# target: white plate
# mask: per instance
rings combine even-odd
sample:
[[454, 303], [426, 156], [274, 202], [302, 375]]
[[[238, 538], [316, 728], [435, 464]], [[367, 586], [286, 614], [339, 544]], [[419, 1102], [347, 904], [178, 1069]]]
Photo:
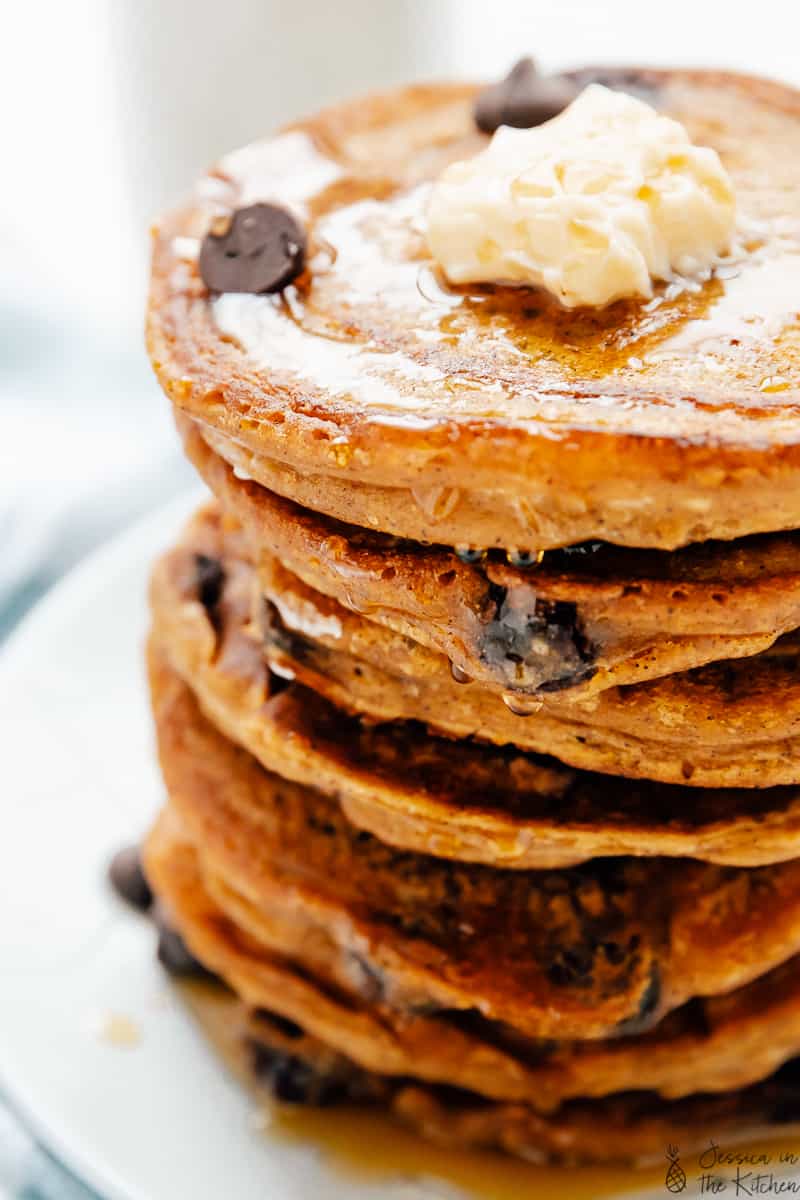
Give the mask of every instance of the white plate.
[[[252, 1127], [253, 1102], [224, 1071], [153, 958], [153, 929], [115, 900], [105, 881], [105, 867], [115, 848], [140, 836], [162, 798], [145, 696], [141, 650], [146, 628], [145, 580], [152, 558], [169, 542], [192, 505], [186, 500], [140, 525], [85, 563], [42, 603], [15, 634], [0, 659], [0, 729], [2, 733], [3, 820], [0, 847], [0, 1083], [42, 1139], [109, 1200], [253, 1200], [367, 1197], [369, 1188], [331, 1177], [320, 1156], [284, 1142], [276, 1145]], [[98, 1032], [111, 1013], [133, 1022], [141, 1036], [137, 1046], [121, 1046]]]
[[[379, 1144], [368, 1119], [363, 1130], [364, 1151], [380, 1167], [366, 1174], [345, 1169], [330, 1137], [306, 1139], [254, 1128], [253, 1101], [224, 1068], [153, 958], [153, 929], [114, 898], [104, 876], [112, 851], [142, 834], [161, 799], [143, 678], [142, 646], [146, 628], [146, 579], [153, 557], [170, 542], [197, 498], [192, 497], [147, 520], [94, 556], [56, 588], [22, 625], [0, 657], [0, 714], [3, 812], [0, 839], [0, 1084], [44, 1142], [108, 1200], [403, 1200], [460, 1195], [444, 1178], [481, 1179], [480, 1196], [597, 1196], [644, 1186], [641, 1177], [572, 1172], [567, 1176], [458, 1155], [459, 1171], [450, 1173], [446, 1158], [397, 1132]], [[99, 1032], [111, 1016], [124, 1018], [140, 1034], [137, 1045], [122, 1045]], [[336, 1126], [337, 1116], [320, 1116], [311, 1123], [318, 1133]], [[383, 1148], [403, 1166], [383, 1170]], [[393, 1150], [406, 1141], [400, 1160]]]

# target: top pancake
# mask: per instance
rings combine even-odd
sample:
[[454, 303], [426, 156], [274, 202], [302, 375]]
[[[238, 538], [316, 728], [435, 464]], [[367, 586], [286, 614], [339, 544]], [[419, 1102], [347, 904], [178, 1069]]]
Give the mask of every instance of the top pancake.
[[[602, 310], [567, 311], [531, 288], [445, 287], [431, 262], [421, 230], [429, 182], [446, 163], [478, 151], [485, 142], [472, 121], [473, 86], [451, 84], [408, 88], [336, 107], [227, 158], [201, 183], [192, 202], [160, 223], [156, 232], [148, 340], [154, 365], [176, 405], [215, 433], [215, 449], [248, 447], [253, 477], [283, 495], [359, 525], [437, 543], [543, 549], [595, 538], [627, 545], [658, 548], [800, 526], [799, 306], [793, 283], [800, 261], [800, 94], [787, 87], [737, 75], [698, 71], [641, 71], [633, 81], [658, 108], [685, 123], [695, 143], [715, 147], [732, 177], [748, 236], [746, 252], [698, 291], [662, 288], [652, 303], [620, 302]], [[231, 294], [210, 298], [193, 256], [213, 217], [262, 198], [290, 204], [309, 230], [308, 270], [277, 297]], [[606, 82], [631, 87], [631, 70], [601, 74]]]

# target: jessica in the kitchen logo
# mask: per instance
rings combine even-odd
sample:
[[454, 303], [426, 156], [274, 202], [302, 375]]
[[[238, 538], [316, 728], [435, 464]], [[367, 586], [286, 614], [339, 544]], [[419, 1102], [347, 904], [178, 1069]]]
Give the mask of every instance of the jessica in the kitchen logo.
[[768, 1151], [726, 1150], [711, 1138], [707, 1148], [690, 1163], [689, 1176], [680, 1161], [679, 1148], [671, 1144], [666, 1147], [667, 1168], [664, 1181], [667, 1192], [701, 1197], [723, 1195], [731, 1197], [787, 1196], [800, 1194], [800, 1146], [790, 1149], [772, 1148]]

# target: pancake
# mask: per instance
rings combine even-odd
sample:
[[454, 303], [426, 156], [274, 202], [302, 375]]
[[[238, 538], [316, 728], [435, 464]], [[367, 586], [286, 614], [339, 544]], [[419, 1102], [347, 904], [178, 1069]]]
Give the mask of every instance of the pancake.
[[[800, 98], [791, 87], [732, 73], [696, 70], [632, 71], [602, 73], [606, 83], [629, 87], [634, 74], [661, 111], [683, 122], [694, 142], [717, 149], [733, 183], [746, 236], [743, 252], [699, 290], [659, 287], [653, 303], [619, 302], [601, 310], [569, 310], [534, 289], [484, 286], [445, 288], [433, 267], [420, 229], [430, 182], [445, 165], [486, 145], [471, 116], [476, 87], [464, 84], [421, 85], [378, 94], [335, 107], [223, 159], [199, 184], [192, 199], [155, 228], [147, 340], [153, 365], [166, 392], [180, 410], [214, 433], [218, 452], [241, 445], [253, 454], [248, 473], [271, 490], [356, 525], [441, 544], [544, 550], [592, 539], [659, 549], [800, 526], [797, 304], [793, 282], [799, 260]], [[241, 205], [264, 199], [290, 204], [309, 229], [308, 270], [278, 295], [210, 295], [197, 272], [198, 243], [216, 219]]]
[[679, 1101], [666, 1102], [648, 1092], [629, 1092], [597, 1100], [565, 1102], [554, 1114], [542, 1115], [521, 1104], [491, 1103], [464, 1090], [424, 1084], [410, 1079], [393, 1080], [365, 1071], [306, 1034], [298, 1025], [286, 1036], [284, 1023], [263, 1011], [253, 1031], [254, 1064], [259, 1076], [280, 1100], [320, 1106], [343, 1105], [384, 1109], [434, 1142], [455, 1148], [480, 1147], [499, 1149], [535, 1163], [552, 1162], [567, 1166], [589, 1163], [645, 1164], [664, 1161], [664, 1148], [676, 1142], [684, 1154], [708, 1148], [707, 1129], [713, 1128], [719, 1144], [727, 1148], [774, 1136], [793, 1137], [798, 1127], [797, 1063], [791, 1062], [763, 1082], [737, 1092], [712, 1095], [700, 1093]]
[[[753, 866], [800, 857], [800, 793], [797, 788], [707, 789], [633, 782], [569, 769], [550, 759], [428, 736], [413, 722], [365, 726], [301, 685], [269, 677], [257, 634], [249, 628], [252, 576], [240, 530], [208, 508], [192, 520], [180, 545], [159, 560], [151, 586], [155, 642], [174, 670], [189, 684], [216, 725], [274, 772], [337, 797], [349, 819], [389, 843], [446, 857], [516, 868], [568, 866], [591, 858], [622, 855], [694, 857], [732, 866]], [[219, 576], [217, 596], [204, 596], [197, 564], [217, 563]], [[281, 601], [290, 607], [292, 597], [286, 592]]]
[[[378, 1105], [437, 1140], [562, 1161], [636, 1161], [703, 1141], [800, 1124], [800, 662], [800, 306], [793, 291], [800, 250], [800, 91], [723, 71], [602, 71], [603, 83], [636, 91], [685, 124], [694, 143], [717, 148], [736, 189], [739, 229], [734, 248], [706, 282], [657, 284], [653, 299], [568, 311], [535, 288], [446, 284], [423, 237], [429, 187], [444, 167], [487, 145], [473, 120], [474, 85], [417, 85], [336, 107], [223, 159], [155, 230], [147, 344], [189, 456], [216, 496], [153, 571], [147, 667], [167, 804], [149, 835], [134, 895], [154, 902], [162, 963], [219, 977], [245, 1013], [255, 1070], [284, 1099]], [[269, 216], [271, 240], [251, 256], [248, 239]], [[567, 77], [580, 85], [599, 77], [590, 69]]]
[[[258, 1048], [257, 1066], [275, 1080], [278, 1065], [265, 1072], [264, 1048], [282, 1054], [282, 1091], [307, 1102], [387, 1102], [397, 1089], [414, 1088], [472, 1112], [522, 1107], [529, 1115], [556, 1125], [575, 1110], [607, 1115], [613, 1133], [626, 1112], [652, 1111], [657, 1098], [664, 1119], [674, 1119], [683, 1098], [705, 1089], [706, 1119], [727, 1102], [710, 1094], [715, 1084], [729, 1089], [741, 1078], [756, 1079], [787, 1059], [798, 1036], [798, 964], [788, 964], [775, 976], [719, 1002], [711, 1002], [702, 1013], [691, 1007], [644, 1038], [580, 1044], [491, 1044], [488, 1021], [460, 1027], [450, 1014], [400, 1016], [379, 1000], [364, 1001], [318, 978], [305, 962], [306, 942], [294, 943], [294, 955], [283, 955], [261, 942], [262, 917], [251, 909], [241, 924], [242, 906], [232, 914], [208, 889], [206, 867], [171, 810], [160, 817], [145, 850], [148, 875], [190, 947], [210, 969], [224, 978], [253, 1012], [250, 1027]], [[775, 1019], [781, 1020], [779, 1040], [771, 1046], [763, 1031]], [[287, 1054], [295, 1061], [293, 1078], [287, 1081]], [[590, 1101], [603, 1096], [603, 1108]], [[755, 1050], [755, 1063], [746, 1053]]]
[[800, 624], [800, 538], [794, 534], [696, 546], [670, 555], [617, 550], [606, 546], [546, 556], [541, 566], [523, 571], [490, 557], [482, 564], [465, 564], [447, 549], [404, 543], [319, 516], [237, 476], [192, 427], [181, 421], [188, 455], [226, 510], [236, 516], [251, 538], [253, 555], [276, 559], [308, 585], [350, 609], [449, 658], [457, 671], [513, 698], [519, 693], [578, 700], [614, 686], [647, 681], [713, 661], [756, 654]]
[[632, 687], [609, 689], [585, 704], [571, 703], [563, 696], [546, 697], [538, 710], [506, 705], [476, 682], [456, 682], [446, 660], [377, 624], [357, 617], [307, 588], [262, 556], [261, 582], [270, 603], [265, 607], [257, 602], [255, 614], [273, 670], [297, 679], [347, 711], [365, 714], [375, 721], [418, 720], [437, 732], [456, 737], [472, 736], [553, 756], [574, 767], [619, 775], [700, 786], [760, 787], [800, 783], [800, 689], [796, 680], [800, 640], [787, 640], [754, 658], [710, 665], [702, 669]]
[[297, 680], [349, 711], [362, 714], [375, 721], [420, 720], [431, 730], [453, 737], [474, 737], [554, 756], [570, 766], [624, 776], [700, 786], [760, 787], [800, 783], [800, 640], [795, 633], [754, 658], [719, 663], [636, 686], [610, 689], [584, 704], [546, 698], [537, 706], [518, 700], [508, 707], [478, 682], [454, 680], [448, 660], [347, 611], [276, 568], [260, 572], [268, 603], [258, 603], [256, 615], [272, 670]]
[[[337, 704], [380, 721], [416, 719], [449, 736], [474, 736], [554, 756], [572, 766], [620, 775], [701, 786], [761, 787], [800, 782], [800, 756], [797, 739], [800, 726], [800, 692], [797, 668], [798, 640], [787, 640], [754, 658], [725, 662], [640, 685], [612, 688], [578, 703], [571, 692], [546, 693], [535, 707], [527, 699], [507, 696], [507, 706], [480, 681], [455, 682], [449, 660], [379, 622], [362, 618], [306, 586], [264, 551], [260, 556], [260, 583], [270, 602], [263, 625], [272, 664], [290, 673]], [[348, 581], [363, 574], [354, 566], [344, 576]]]
[[668, 860], [611, 859], [563, 871], [513, 872], [447, 861], [390, 847], [350, 823], [335, 800], [266, 772], [252, 756], [226, 739], [205, 719], [186, 685], [154, 653], [151, 680], [161, 763], [172, 804], [213, 869], [260, 912], [295, 918], [305, 932], [292, 945], [329, 938], [355, 967], [371, 995], [376, 987], [393, 1007], [426, 1013], [440, 1009], [471, 1011], [534, 1038], [597, 1038], [643, 1031], [693, 996], [710, 996], [742, 987], [800, 952], [800, 862], [743, 870]]

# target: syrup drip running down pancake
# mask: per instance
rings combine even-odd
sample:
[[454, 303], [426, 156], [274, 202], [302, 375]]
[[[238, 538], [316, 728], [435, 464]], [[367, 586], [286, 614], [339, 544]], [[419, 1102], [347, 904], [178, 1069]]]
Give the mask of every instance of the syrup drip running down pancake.
[[798, 684], [800, 641], [796, 633], [753, 658], [722, 662], [633, 687], [611, 688], [584, 702], [572, 703], [564, 693], [533, 698], [506, 695], [504, 705], [491, 690], [453, 673], [446, 659], [353, 614], [309, 590], [275, 567], [260, 572], [268, 601], [257, 605], [256, 624], [262, 630], [267, 657], [272, 669], [286, 678], [294, 678], [348, 712], [360, 714], [375, 722], [419, 720], [433, 731], [460, 738], [470, 737], [552, 756], [569, 765], [614, 775], [707, 787], [726, 786], [759, 788], [800, 782], [800, 688]]

